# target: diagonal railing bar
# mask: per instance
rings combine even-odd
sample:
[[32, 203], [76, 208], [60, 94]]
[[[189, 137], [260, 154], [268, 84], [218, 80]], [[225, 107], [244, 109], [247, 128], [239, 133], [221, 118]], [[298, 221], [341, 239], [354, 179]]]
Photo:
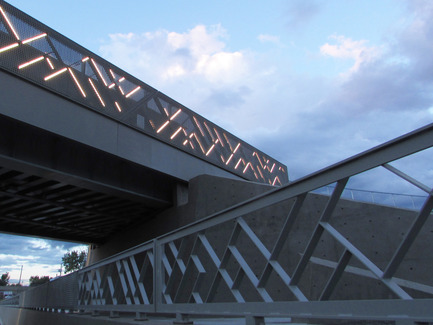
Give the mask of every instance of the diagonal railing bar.
[[433, 195], [430, 194], [424, 204], [421, 210], [411, 226], [404, 239], [401, 243], [388, 265], [385, 270], [383, 276], [385, 278], [391, 278], [397, 270], [404, 257], [417, 237], [418, 234], [430, 215], [433, 209]]
[[140, 304], [140, 302], [136, 293], [137, 288], [133, 279], [127, 258], [122, 261], [124, 268], [125, 272], [130, 295], [131, 296], [131, 300], [133, 304]]
[[[296, 285], [298, 284], [303, 273], [322, 235], [324, 228], [320, 226], [320, 222], [316, 228], [310, 239], [306, 248], [293, 274], [292, 278], [290, 282], [291, 285]], [[329, 220], [335, 208], [348, 181], [348, 178], [345, 178], [338, 181], [333, 193], [329, 199], [327, 204], [320, 218], [320, 221], [325, 222]]]
[[320, 222], [319, 224], [322, 229], [325, 230], [341, 244], [356, 258], [365, 266], [383, 283], [395, 294], [401, 299], [411, 300], [413, 298], [405, 292], [393, 279], [384, 278], [383, 273], [371, 260], [367, 258], [364, 254], [327, 222]]
[[[433, 295], [433, 286], [426, 285], [416, 282], [407, 280], [400, 278], [393, 277], [393, 279], [399, 286], [425, 293], [429, 295]], [[350, 265], [346, 267], [345, 272], [349, 274], [355, 274], [353, 275], [374, 279], [378, 278], [369, 270], [362, 268], [351, 266]], [[312, 263], [334, 269], [338, 266], [338, 263], [333, 261], [328, 260], [316, 257], [312, 257], [310, 260]]]
[[227, 286], [233, 296], [237, 302], [245, 302], [245, 300], [237, 288], [237, 284], [232, 279], [229, 273], [226, 268], [228, 262], [231, 255], [230, 251], [229, 246], [235, 244], [238, 237], [241, 229], [237, 223], [236, 223], [234, 227], [228, 244], [223, 255], [223, 257], [220, 261], [210, 243], [205, 239], [204, 235], [201, 236], [201, 240], [205, 248], [208, 253], [212, 258], [212, 260], [217, 268], [217, 271], [212, 282], [206, 301], [209, 302], [213, 300], [216, 293], [217, 289], [221, 282], [222, 279]]
[[328, 300], [333, 292], [344, 271], [350, 260], [352, 256], [352, 254], [346, 249], [343, 253], [339, 260], [337, 265], [334, 271], [326, 285], [319, 299], [320, 300]]
[[119, 277], [119, 280], [122, 292], [123, 292], [123, 297], [125, 298], [127, 306], [132, 304], [131, 296], [130, 298], [129, 291], [130, 291], [127, 284], [125, 277], [125, 273], [124, 266], [122, 262], [122, 260], [116, 262], [116, 266]]
[[[182, 272], [181, 279], [182, 280], [178, 281], [178, 286], [175, 293], [174, 298], [174, 303], [178, 302], [184, 292], [185, 288], [189, 283], [190, 279], [189, 278], [196, 267], [197, 270], [197, 265], [194, 264], [197, 262], [197, 259], [194, 260], [193, 258], [198, 240], [196, 235], [194, 239], [188, 238], [183, 240], [182, 244], [187, 240], [190, 242], [194, 241], [191, 252], [188, 257], [185, 267], [184, 271]], [[180, 257], [181, 264], [184, 264], [183, 258], [185, 254], [184, 252]], [[186, 247], [181, 250], [185, 251]], [[185, 243], [184, 247], [187, 245]]]
[[198, 256], [196, 255], [192, 255], [191, 258], [199, 274], [197, 277], [192, 290], [191, 298], [189, 302], [191, 303], [193, 298], [195, 302], [196, 303], [203, 303], [203, 300], [200, 294], [200, 290], [206, 274], [206, 271]]
[[147, 253], [146, 255], [143, 264], [141, 272], [139, 270], [136, 262], [134, 256], [131, 256], [129, 260], [130, 260], [133, 275], [137, 284], [137, 288], [143, 300], [143, 303], [147, 305], [150, 304], [150, 301], [146, 290], [143, 282], [145, 281], [145, 274], [147, 270], [149, 263], [147, 260]]
[[408, 182], [419, 188], [429, 194], [432, 193], [432, 188], [429, 187], [420, 182], [403, 172], [393, 166], [389, 164], [383, 164], [382, 166], [393, 173], [402, 178]]
[[233, 256], [239, 264], [243, 274], [247, 276], [247, 277], [261, 296], [264, 302], [271, 302], [273, 301], [269, 294], [268, 293], [265, 288], [262, 288], [258, 286], [259, 281], [250, 267], [239, 251], [235, 246], [229, 246], [229, 248]]
[[291, 230], [301, 209], [306, 197], [307, 193], [304, 193], [298, 196], [297, 196], [289, 214], [285, 220], [284, 224], [279, 234], [275, 244], [271, 253], [270, 260], [277, 260], [281, 252], [283, 246], [286, 241]]

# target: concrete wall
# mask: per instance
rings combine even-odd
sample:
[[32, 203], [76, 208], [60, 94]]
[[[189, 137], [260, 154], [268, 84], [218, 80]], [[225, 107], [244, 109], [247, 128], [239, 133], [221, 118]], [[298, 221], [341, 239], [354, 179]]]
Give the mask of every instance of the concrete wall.
[[[91, 263], [153, 238], [271, 189], [271, 187], [245, 182], [203, 175], [193, 179], [189, 185], [189, 200], [187, 204], [167, 210], [158, 215], [151, 221], [117, 235], [104, 245], [94, 249], [91, 254]], [[330, 223], [338, 230], [380, 268], [384, 268], [392, 256], [416, 215], [413, 211], [345, 200], [341, 200], [336, 209]], [[327, 196], [309, 194], [279, 257], [279, 261], [291, 274], [299, 261], [314, 230], [328, 198]], [[333, 270], [332, 266], [338, 261], [344, 248], [329, 235], [324, 233], [301, 279], [299, 286], [309, 299], [318, 299]], [[433, 286], [433, 280], [430, 272], [425, 273], [433, 258], [433, 250], [427, 248], [428, 243], [433, 242], [433, 221], [431, 217], [409, 252], [408, 257], [398, 270], [396, 277]], [[359, 277], [353, 273], [362, 272], [363, 266], [353, 257], [349, 264], [351, 272], [346, 272], [340, 280], [331, 299], [338, 299], [393, 298], [393, 294], [380, 282], [368, 276]], [[261, 210], [245, 217], [247, 222], [268, 249], [271, 250], [294, 201], [289, 200], [275, 206]], [[257, 249], [253, 248], [246, 236], [240, 236], [238, 247], [255, 274], [259, 277], [266, 262]], [[228, 222], [205, 232], [208, 240], [212, 243], [217, 254], [221, 257], [232, 232], [234, 222]], [[276, 289], [273, 298], [279, 300], [292, 298], [279, 278], [273, 274], [268, 285]], [[407, 282], [406, 290], [415, 297], [426, 297], [427, 293], [410, 289], [412, 284]], [[216, 301], [226, 301], [227, 293], [222, 288], [216, 297]], [[237, 262], [230, 262], [228, 268], [233, 278], [238, 267]], [[244, 280], [246, 292], [250, 292], [249, 299], [254, 300], [257, 294], [247, 288], [249, 282]]]

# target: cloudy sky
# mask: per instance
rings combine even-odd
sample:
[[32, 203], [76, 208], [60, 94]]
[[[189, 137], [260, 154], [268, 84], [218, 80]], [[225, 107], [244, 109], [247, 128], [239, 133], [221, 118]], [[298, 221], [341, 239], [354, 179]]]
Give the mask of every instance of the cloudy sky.
[[[432, 122], [433, 112], [433, 2], [428, 0], [389, 0], [263, 1], [249, 0], [189, 1], [95, 0], [91, 1], [79, 0], [15, 0], [12, 4], [176, 100], [238, 136], [287, 165], [290, 179], [296, 179]], [[72, 244], [0, 235], [0, 272], [11, 271], [12, 278], [18, 278], [20, 265], [25, 264], [26, 280], [31, 275], [54, 275], [59, 267], [61, 257]], [[427, 182], [433, 181], [433, 170], [427, 167]], [[423, 164], [431, 160], [431, 153], [422, 158]], [[27, 247], [18, 252], [15, 247]], [[380, 186], [378, 190], [388, 190]]]

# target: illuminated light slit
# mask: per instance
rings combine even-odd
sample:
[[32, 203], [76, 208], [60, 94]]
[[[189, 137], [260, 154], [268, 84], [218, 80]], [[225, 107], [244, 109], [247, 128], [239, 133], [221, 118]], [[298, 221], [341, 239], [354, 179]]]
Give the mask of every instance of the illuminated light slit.
[[281, 184], [279, 185], [282, 185], [280, 180], [279, 180], [278, 176], [276, 176], [272, 184], [274, 187], [277, 181]]
[[262, 179], [265, 181], [265, 179], [258, 165], [257, 164], [257, 169]]
[[195, 116], [193, 116], [193, 118], [200, 131], [200, 132], [204, 138], [204, 133], [200, 125]]
[[47, 81], [67, 71], [67, 68], [64, 68], [60, 70], [55, 72], [55, 73], [52, 74], [45, 77], [44, 80]]
[[121, 77], [118, 81], [119, 81], [119, 83], [124, 81], [126, 78], [125, 77]]
[[149, 122], [153, 129], [155, 129], [155, 126], [152, 120], [149, 120]]
[[279, 170], [283, 172], [284, 173], [285, 173], [285, 169], [283, 167], [279, 167]]
[[213, 128], [215, 132], [215, 134], [216, 134], [218, 138], [220, 143], [221, 143], [222, 147], [224, 147], [224, 144], [219, 134], [216, 129], [217, 128]]
[[13, 43], [13, 44], [6, 46], [2, 48], [0, 48], [0, 53], [3, 52], [4, 52], [11, 49], [16, 47], [19, 46], [19, 43]]
[[82, 62], [85, 62], [89, 60], [91, 58], [88, 57], [86, 57], [82, 59]]
[[182, 110], [180, 109], [179, 108], [177, 112], [176, 110], [176, 112], [170, 119], [170, 121], [174, 119], [180, 114]]
[[256, 156], [262, 168], [264, 168], [264, 167], [259, 156], [255, 151], [253, 154], [253, 156]]
[[192, 149], [195, 150], [195, 148], [192, 142], [193, 141], [189, 141], [189, 143]]
[[22, 40], [22, 44], [26, 44], [31, 42], [42, 38], [47, 36], [47, 34], [46, 33], [42, 33], [42, 34], [32, 37], [23, 41]]
[[108, 88], [111, 89], [114, 87], [115, 87], [115, 85], [117, 84], [113, 83], [109, 85]]
[[115, 105], [119, 112], [122, 112], [122, 110], [118, 102], [116, 101], [115, 100]]
[[86, 95], [78, 80], [74, 74], [71, 68], [68, 68], [68, 70], [70, 73], [75, 83], [79, 89], [83, 96], [84, 97], [86, 97]]
[[89, 79], [88, 79], [94, 91], [97, 96], [103, 107], [105, 107], [105, 104], [101, 96], [97, 90], [96, 86], [94, 84], [91, 79], [90, 77]]
[[205, 152], [201, 143], [195, 133], [193, 133], [193, 134], [201, 149], [204, 154]]
[[223, 137], [224, 136], [226, 140], [229, 145], [231, 151], [233, 152], [233, 148], [225, 133], [223, 133]]
[[20, 40], [19, 36], [18, 35], [18, 34], [13, 26], [10, 21], [8, 17], [1, 6], [0, 5], [0, 10], [2, 15], [6, 21], [8, 25], [12, 31], [17, 40]]
[[250, 162], [248, 162], [243, 171], [244, 174], [247, 170], [250, 165], [252, 169], [252, 166]]
[[271, 172], [272, 174], [275, 167], [275, 162], [270, 170], [270, 174]]
[[157, 131], [157, 133], [159, 133], [168, 125], [170, 121], [166, 121]]
[[236, 153], [240, 146], [240, 143], [238, 143], [238, 144], [233, 152], [234, 153]]
[[185, 136], [187, 136], [187, 134], [186, 130], [182, 128], [182, 130]]
[[98, 74], [103, 82], [105, 86], [108, 86], [106, 81], [105, 80], [105, 79], [102, 74], [97, 65], [93, 59], [91, 59], [91, 61], [93, 64]]
[[167, 116], [168, 118], [169, 114], [168, 110], [164, 107], [163, 109], [165, 113]]
[[242, 158], [240, 158], [235, 166], [235, 170], [236, 169], [238, 168], [240, 163], [242, 160]]
[[125, 96], [127, 98], [131, 96], [135, 93], [141, 89], [141, 88], [142, 87], [138, 86], [130, 92]]
[[225, 163], [225, 161], [223, 155], [220, 155], [220, 157], [223, 163]]
[[116, 79], [116, 77], [113, 71], [111, 70], [113, 69], [109, 69], [109, 71], [111, 75], [113, 78], [114, 79]]
[[172, 135], [170, 138], [172, 140], [175, 138], [182, 129], [182, 127], [179, 127]]
[[204, 124], [208, 132], [212, 139], [212, 141], [215, 141], [215, 139], [206, 122], [204, 122]]
[[55, 68], [50, 59], [48, 58], [46, 58], [46, 60], [51, 69], [54, 70]]
[[188, 139], [186, 139], [183, 143], [184, 147], [188, 142]]
[[189, 137], [191, 140], [192, 138], [192, 137], [196, 134], [192, 133], [191, 133]]
[[234, 157], [234, 154], [232, 153], [226, 163], [226, 165], [228, 165], [233, 157]]
[[121, 86], [118, 86], [120, 91], [122, 95], [126, 95], [125, 94]]
[[207, 156], [211, 153], [215, 146], [215, 144], [212, 144], [212, 145], [206, 153], [206, 157]]
[[18, 66], [18, 69], [22, 69], [33, 64], [38, 62], [44, 60], [44, 56], [40, 56], [40, 57], [34, 59], [30, 61], [24, 63]]

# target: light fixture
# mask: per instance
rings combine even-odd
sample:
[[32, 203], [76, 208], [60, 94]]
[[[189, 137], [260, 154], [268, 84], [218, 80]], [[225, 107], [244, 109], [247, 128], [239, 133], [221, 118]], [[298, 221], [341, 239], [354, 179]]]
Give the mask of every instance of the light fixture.
[[83, 96], [84, 97], [86, 97], [86, 95], [79, 82], [73, 72], [71, 68], [68, 68], [68, 70], [72, 77], [75, 83], [79, 89]]
[[44, 60], [44, 56], [39, 56], [41, 57], [38, 57], [34, 59], [24, 63], [18, 66], [18, 69], [22, 69], [33, 64], [38, 62]]
[[5, 20], [12, 31], [17, 40], [20, 40], [19, 36], [18, 35], [18, 34], [13, 26], [10, 21], [8, 17], [1, 6], [0, 7], [0, 11]]
[[47, 34], [46, 33], [42, 33], [42, 34], [32, 37], [23, 41], [22, 40], [22, 44], [26, 44], [30, 42], [34, 41], [47, 36]]
[[89, 79], [88, 79], [94, 91], [97, 96], [103, 107], [105, 107], [105, 104], [101, 96], [97, 90], [96, 86], [94, 84], [91, 79], [90, 77]]
[[67, 71], [67, 68], [66, 67], [62, 69], [57, 71], [56, 72], [45, 77], [44, 80], [47, 81]]

